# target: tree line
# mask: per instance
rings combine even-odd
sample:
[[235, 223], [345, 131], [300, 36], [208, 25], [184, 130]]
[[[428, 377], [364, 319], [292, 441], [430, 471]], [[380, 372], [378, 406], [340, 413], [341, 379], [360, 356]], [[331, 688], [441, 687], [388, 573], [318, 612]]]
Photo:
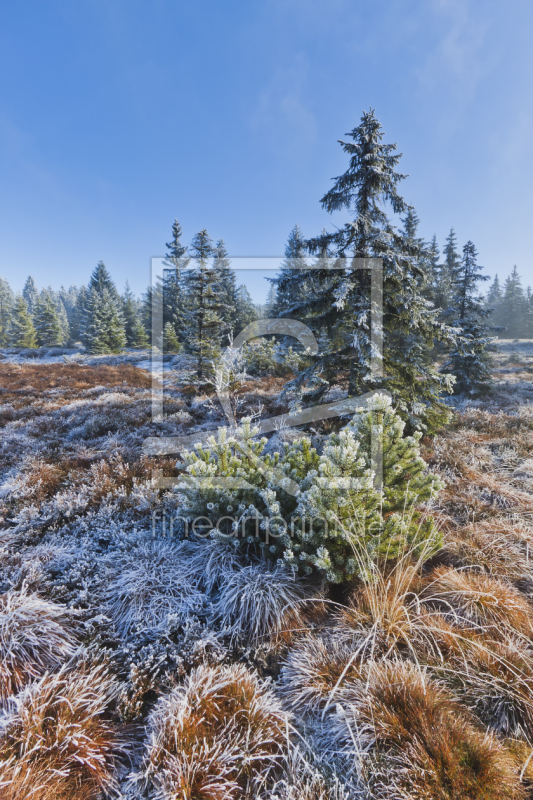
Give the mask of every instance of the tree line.
[[104, 263], [98, 262], [87, 286], [63, 288], [57, 291], [50, 287], [38, 290], [33, 277], [28, 277], [21, 294], [15, 294], [6, 279], [0, 277], [0, 347], [13, 346], [27, 348], [74, 345], [81, 342], [90, 353], [117, 353], [126, 347], [141, 348], [151, 344], [153, 307], [159, 310], [163, 324], [163, 336], [152, 343], [168, 352], [177, 352], [183, 349], [195, 354], [199, 363], [200, 376], [206, 365], [216, 357], [231, 331], [236, 333], [259, 316], [261, 309], [254, 304], [245, 286], [238, 286], [223, 240], [213, 243], [205, 229], [197, 234], [188, 248], [181, 243], [181, 227], [176, 219], [172, 228], [172, 237], [163, 266], [163, 274], [154, 287], [149, 287], [141, 300], [137, 299], [127, 284], [121, 296]]
[[[320, 202], [328, 212], [346, 212], [345, 224], [307, 239], [296, 226], [290, 234], [279, 274], [272, 282], [266, 308], [255, 307], [244, 285], [238, 287], [223, 240], [214, 243], [204, 229], [185, 247], [180, 224], [174, 221], [162, 276], [138, 302], [128, 288], [120, 297], [102, 261], [97, 266], [87, 287], [38, 291], [29, 277], [21, 297], [14, 296], [5, 280], [0, 283], [0, 343], [28, 346], [81, 341], [91, 353], [116, 352], [126, 346], [145, 347], [152, 332], [152, 311], [155, 306], [163, 322], [163, 333], [152, 344], [164, 350], [185, 350], [195, 355], [199, 382], [230, 336], [263, 313], [304, 321], [315, 334], [320, 347], [317, 354], [304, 353], [291, 386], [303, 402], [316, 402], [333, 386], [344, 380], [352, 397], [383, 388], [390, 392], [398, 410], [413, 428], [431, 429], [449, 415], [442, 396], [453, 391], [475, 395], [490, 388], [490, 346], [495, 336], [528, 336], [531, 330], [531, 291], [523, 292], [516, 267], [501, 289], [497, 276], [485, 297], [479, 290], [485, 280], [474, 243], [468, 240], [460, 251], [453, 227], [440, 252], [435, 235], [429, 243], [418, 235], [419, 220], [415, 210], [399, 193], [400, 184], [407, 176], [396, 170], [401, 157], [395, 144], [384, 144], [382, 127], [371, 108], [341, 144], [349, 164]], [[371, 311], [370, 272], [357, 267], [358, 259], [381, 258], [383, 265], [383, 353], [375, 352], [370, 329]]]

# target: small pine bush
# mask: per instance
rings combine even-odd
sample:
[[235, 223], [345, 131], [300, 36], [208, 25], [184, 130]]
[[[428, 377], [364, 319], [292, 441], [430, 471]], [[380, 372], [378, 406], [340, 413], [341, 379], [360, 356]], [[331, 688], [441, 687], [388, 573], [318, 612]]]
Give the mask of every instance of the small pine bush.
[[[249, 548], [269, 558], [282, 558], [286, 564], [305, 574], [317, 573], [330, 582], [342, 583], [357, 575], [367, 579], [376, 560], [395, 559], [407, 550], [415, 554], [423, 548], [427, 554], [427, 541], [437, 549], [440, 543], [432, 517], [417, 507], [432, 499], [444, 484], [428, 472], [419, 451], [420, 434], [404, 437], [404, 423], [392, 408], [389, 397], [377, 395], [363, 408], [359, 408], [351, 423], [342, 431], [329, 437], [320, 456], [306, 437], [285, 445], [284, 455], [263, 453], [267, 439], [256, 440], [258, 431], [246, 418], [230, 437], [221, 429], [217, 440], [212, 436], [206, 446], [197, 446], [195, 452], [185, 452], [186, 475], [179, 486], [186, 518], [206, 516], [217, 529], [216, 535], [241, 537]], [[382, 436], [382, 488], [375, 488], [377, 467], [374, 450], [374, 434]]]

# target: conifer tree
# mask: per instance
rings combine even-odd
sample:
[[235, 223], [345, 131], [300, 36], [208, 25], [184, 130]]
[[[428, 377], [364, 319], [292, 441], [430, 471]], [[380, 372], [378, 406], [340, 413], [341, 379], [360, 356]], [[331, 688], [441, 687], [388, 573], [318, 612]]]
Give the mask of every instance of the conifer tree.
[[[314, 282], [303, 303], [293, 311], [318, 334], [326, 330], [331, 343], [327, 353], [318, 353], [310, 367], [299, 376], [299, 385], [308, 380], [315, 391], [308, 396], [317, 399], [343, 374], [348, 374], [350, 396], [356, 396], [383, 386], [390, 392], [398, 409], [409, 421], [411, 426], [425, 428], [438, 424], [448, 417], [448, 411], [439, 398], [442, 392], [450, 391], [453, 379], [438, 372], [428, 355], [435, 341], [452, 341], [453, 331], [438, 319], [438, 313], [422, 295], [420, 287], [425, 282], [419, 248], [392, 225], [382, 207], [388, 203], [395, 214], [407, 214], [408, 206], [398, 192], [398, 184], [406, 177], [395, 170], [401, 156], [395, 152], [396, 145], [382, 143], [383, 133], [374, 111], [364, 112], [360, 125], [349, 133], [351, 141], [340, 143], [351, 159], [347, 171], [335, 181], [335, 185], [322, 199], [322, 205], [329, 212], [349, 210], [354, 218], [334, 232], [309, 241], [310, 250], [319, 254], [332, 247], [342, 269], [336, 271], [323, 269]], [[358, 258], [382, 257], [384, 289], [383, 321], [384, 349], [383, 357], [384, 377], [380, 378], [371, 372], [372, 344], [370, 333], [370, 273], [351, 264], [351, 256]]]
[[62, 300], [56, 292], [56, 297], [51, 297], [55, 302], [62, 333], [61, 345], [67, 344], [70, 339], [70, 329], [68, 315]]
[[460, 330], [460, 335], [457, 339], [455, 348], [443, 369], [451, 371], [456, 376], [455, 392], [473, 395], [483, 394], [490, 388], [492, 381], [488, 348], [493, 340], [489, 333], [495, 329], [487, 327], [486, 320], [492, 311], [486, 308], [478, 292], [477, 284], [489, 278], [480, 274], [482, 267], [477, 264], [477, 250], [470, 240], [463, 248], [463, 258], [460, 266], [457, 270], [454, 285], [456, 318], [453, 325]]
[[509, 338], [520, 338], [523, 334], [525, 327], [527, 311], [527, 303], [516, 264], [511, 274], [505, 281], [503, 296], [500, 306], [500, 322], [508, 328], [504, 335]]
[[11, 315], [14, 302], [14, 294], [7, 280], [0, 277], [0, 346], [8, 346], [11, 322]]
[[276, 281], [277, 289], [276, 300], [273, 309], [273, 317], [290, 316], [291, 310], [300, 307], [305, 296], [305, 286], [309, 279], [308, 272], [306, 268], [307, 243], [299, 226], [295, 225], [289, 234], [285, 249], [285, 257], [280, 267], [280, 274]]
[[126, 344], [130, 347], [148, 347], [148, 339], [140, 319], [138, 304], [129, 286], [129, 282], [126, 282], [125, 290], [122, 296], [122, 314], [124, 321], [124, 330], [126, 337]]
[[102, 293], [106, 289], [111, 297], [118, 303], [119, 299], [119, 296], [114, 283], [103, 261], [99, 261], [92, 274], [88, 286], [88, 290], [89, 294], [94, 288], [97, 292]]
[[38, 344], [45, 347], [58, 346], [62, 344], [63, 338], [63, 331], [56, 305], [47, 290], [43, 290], [38, 299], [35, 310], [35, 327]]
[[32, 276], [29, 276], [26, 281], [24, 286], [22, 295], [27, 305], [28, 312], [32, 315], [35, 313], [35, 308], [39, 297], [39, 293], [35, 284], [35, 282]]
[[[286, 561], [305, 570], [308, 565], [324, 574], [326, 580], [336, 583], [344, 582], [356, 576], [372, 579], [372, 562], [396, 558], [407, 550], [414, 551], [430, 540], [437, 549], [440, 542], [433, 519], [422, 514], [416, 507], [436, 496], [443, 485], [437, 476], [427, 473], [427, 466], [420, 455], [419, 443], [422, 433], [404, 437], [405, 424], [395, 412], [388, 397], [378, 394], [371, 399], [365, 408], [360, 408], [346, 428], [329, 437], [318, 464], [318, 474], [311, 474], [310, 485], [299, 497], [297, 513], [301, 519], [312, 521], [307, 526], [294, 528], [298, 536], [284, 556]], [[373, 484], [376, 467], [373, 458], [373, 438], [377, 430], [382, 431], [382, 488], [376, 489]]]
[[457, 239], [453, 226], [448, 236], [443, 250], [444, 262], [442, 263], [437, 282], [435, 297], [435, 303], [438, 308], [442, 309], [444, 318], [448, 318], [453, 315], [454, 286], [459, 274], [461, 263], [460, 255], [457, 249]]
[[10, 334], [10, 341], [13, 346], [28, 348], [35, 348], [37, 345], [37, 336], [35, 328], [25, 300], [22, 296], [17, 296], [14, 303]]
[[494, 280], [486, 296], [486, 306], [496, 309], [500, 306], [503, 296], [499, 279], [498, 274], [495, 274]]
[[76, 301], [72, 313], [72, 317], [70, 323], [70, 335], [72, 343], [76, 343], [81, 341], [86, 311], [89, 295], [87, 288], [83, 285], [77, 293]]
[[167, 253], [164, 262], [164, 270], [162, 290], [163, 296], [163, 326], [166, 327], [167, 323], [171, 325], [179, 341], [183, 338], [185, 326], [185, 299], [183, 289], [184, 273], [189, 263], [186, 246], [181, 243], [182, 229], [176, 218], [172, 227], [172, 240], [166, 245]]
[[181, 345], [173, 327], [170, 322], [166, 322], [164, 326], [163, 334], [164, 342], [164, 352], [169, 353], [178, 353], [181, 349]]
[[195, 235], [189, 252], [195, 261], [185, 275], [188, 305], [187, 314], [187, 347], [195, 357], [198, 383], [202, 383], [211, 364], [219, 356], [221, 335], [223, 323], [219, 313], [220, 306], [217, 294], [217, 277], [210, 263], [213, 253], [213, 244], [205, 228]]
[[118, 352], [125, 347], [127, 341], [122, 310], [122, 301], [104, 263], [100, 260], [92, 274], [88, 286], [80, 334], [81, 340], [91, 353]]
[[219, 287], [219, 300], [220, 306], [219, 313], [224, 324], [223, 330], [223, 334], [227, 334], [230, 330], [238, 334], [237, 325], [237, 293], [236, 276], [231, 264], [224, 241], [221, 239], [217, 241], [214, 251], [213, 268], [216, 274], [216, 280]]
[[438, 283], [442, 267], [440, 260], [440, 253], [437, 241], [436, 235], [434, 235], [426, 249], [425, 256], [425, 266], [426, 278], [425, 285], [423, 289], [423, 293], [426, 298], [432, 302], [435, 307], [438, 307], [437, 296]]
[[126, 345], [126, 338], [123, 318], [116, 301], [115, 297], [106, 286], [100, 289], [93, 285], [88, 297], [84, 327], [82, 333], [82, 341], [90, 352], [95, 354], [116, 353], [123, 349]]
[[258, 319], [258, 313], [247, 288], [243, 285], [240, 285], [236, 292], [236, 315], [235, 332], [237, 333], [251, 323]]

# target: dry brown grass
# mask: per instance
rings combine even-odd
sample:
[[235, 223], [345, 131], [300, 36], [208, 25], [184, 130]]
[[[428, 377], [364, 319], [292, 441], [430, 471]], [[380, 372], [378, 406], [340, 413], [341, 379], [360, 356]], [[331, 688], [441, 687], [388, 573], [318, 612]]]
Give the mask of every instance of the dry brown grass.
[[428, 577], [423, 595], [433, 604], [437, 604], [445, 613], [450, 614], [459, 625], [475, 626], [490, 632], [493, 637], [505, 637], [516, 634], [530, 640], [533, 634], [533, 608], [526, 599], [518, 590], [487, 574], [438, 566]]
[[47, 674], [11, 701], [0, 730], [0, 783], [3, 800], [96, 800], [102, 790], [112, 790], [115, 786], [114, 767], [121, 750], [121, 742], [116, 730], [106, 718], [107, 707], [116, 695], [116, 686], [102, 665], [73, 673], [63, 670], [56, 675]]
[[314, 712], [338, 701], [337, 695], [345, 683], [359, 677], [361, 669], [361, 660], [352, 642], [336, 637], [320, 637], [312, 635], [306, 635], [290, 650], [283, 663], [280, 690], [290, 708]]
[[287, 750], [287, 718], [273, 694], [264, 688], [256, 676], [239, 664], [226, 667], [198, 667], [186, 678], [185, 683], [160, 700], [151, 714], [149, 722], [149, 741], [144, 773], [145, 779], [151, 781], [162, 800], [230, 800], [250, 795], [255, 782], [263, 782], [268, 774], [275, 772]]
[[76, 647], [76, 637], [71, 618], [66, 610], [60, 606], [28, 593], [24, 589], [20, 592], [8, 592], [0, 596], [0, 700], [4, 700], [11, 695], [16, 693], [33, 679], [42, 675], [45, 671], [58, 669], [74, 652]]
[[[382, 778], [376, 787], [376, 796], [386, 798], [410, 798], [414, 800], [517, 800], [526, 796], [519, 779], [519, 762], [495, 737], [477, 728], [450, 694], [439, 684], [429, 679], [412, 664], [397, 661], [372, 664], [369, 668], [367, 678], [352, 687], [351, 695], [352, 705], [348, 713], [337, 720], [337, 735], [342, 736], [342, 727], [356, 726], [374, 740], [381, 757]], [[349, 743], [350, 731], [345, 729], [344, 738]]]

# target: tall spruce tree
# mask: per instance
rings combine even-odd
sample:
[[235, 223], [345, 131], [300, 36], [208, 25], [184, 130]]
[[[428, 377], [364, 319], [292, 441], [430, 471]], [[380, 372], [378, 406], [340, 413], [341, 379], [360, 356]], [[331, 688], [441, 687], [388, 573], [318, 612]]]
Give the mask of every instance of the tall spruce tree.
[[231, 264], [225, 244], [223, 239], [217, 241], [214, 251], [213, 268], [216, 274], [216, 279], [219, 289], [219, 300], [220, 306], [219, 313], [224, 324], [223, 335], [226, 335], [230, 330], [237, 334], [240, 330], [236, 330], [238, 321], [237, 314], [237, 291], [236, 276]]
[[212, 268], [213, 244], [206, 230], [202, 229], [193, 239], [189, 252], [194, 262], [184, 276], [187, 293], [187, 320], [186, 335], [187, 347], [195, 357], [198, 383], [202, 384], [211, 365], [219, 356], [223, 323], [219, 310], [217, 275]]
[[306, 285], [309, 281], [308, 272], [305, 268], [307, 264], [307, 243], [299, 226], [295, 225], [289, 234], [285, 249], [285, 257], [280, 267], [280, 273], [276, 281], [277, 289], [276, 301], [273, 310], [275, 316], [290, 316], [291, 310], [299, 307], [304, 299], [306, 291]]
[[58, 346], [62, 344], [64, 334], [56, 305], [53, 300], [48, 291], [43, 290], [38, 299], [35, 309], [35, 326], [38, 344], [45, 347]]
[[32, 315], [35, 313], [35, 308], [39, 297], [39, 293], [36, 286], [35, 282], [32, 276], [29, 276], [26, 280], [23, 290], [23, 294], [22, 295], [27, 305], [28, 312]]
[[163, 281], [161, 290], [163, 295], [163, 326], [166, 327], [167, 323], [171, 325], [178, 340], [183, 340], [185, 325], [185, 300], [183, 288], [184, 273], [189, 263], [187, 255], [187, 248], [181, 243], [182, 229], [177, 219], [175, 219], [172, 228], [172, 240], [166, 244], [167, 252], [163, 264], [164, 268]]
[[89, 295], [89, 293], [86, 287], [82, 286], [78, 291], [76, 301], [72, 313], [72, 317], [70, 323], [70, 336], [73, 343], [81, 342], [82, 334]]
[[523, 337], [526, 325], [527, 309], [527, 302], [516, 264], [511, 274], [505, 281], [503, 296], [499, 312], [500, 321], [507, 329], [504, 335], [509, 338], [519, 338]]
[[112, 353], [120, 352], [127, 344], [123, 317], [114, 296], [106, 286], [100, 289], [93, 286], [89, 293], [86, 309], [85, 321], [82, 333], [82, 341], [90, 352], [95, 354]]
[[[453, 341], [453, 331], [438, 319], [438, 314], [420, 292], [424, 279], [419, 246], [393, 226], [383, 208], [387, 203], [396, 215], [407, 214], [409, 206], [398, 193], [398, 184], [406, 177], [395, 170], [402, 155], [396, 153], [396, 144], [382, 144], [383, 132], [374, 111], [364, 112], [360, 125], [349, 132], [350, 141], [340, 143], [350, 159], [349, 167], [322, 199], [322, 205], [329, 212], [348, 210], [353, 217], [334, 233], [323, 235], [309, 241], [311, 251], [320, 254], [333, 249], [340, 270], [322, 269], [312, 283], [313, 288], [294, 312], [318, 334], [326, 330], [331, 345], [313, 359], [313, 364], [298, 377], [300, 386], [307, 380], [314, 391], [307, 396], [315, 398], [320, 396], [343, 375], [347, 375], [350, 396], [355, 396], [384, 387], [392, 394], [396, 406], [412, 428], [428, 428], [448, 418], [448, 411], [439, 398], [442, 393], [451, 390], [453, 378], [438, 372], [428, 355], [435, 341]], [[371, 371], [373, 348], [370, 327], [370, 273], [351, 262], [352, 258], [383, 258], [383, 296], [384, 374], [381, 378]]]
[[436, 306], [443, 310], [445, 318], [453, 316], [454, 287], [459, 275], [461, 264], [461, 258], [457, 248], [457, 239], [453, 226], [448, 236], [445, 241], [445, 245], [443, 249], [444, 260], [441, 266], [440, 273], [438, 278], [436, 294]]
[[110, 276], [103, 262], [99, 261], [92, 274], [88, 285], [80, 334], [81, 340], [91, 353], [118, 352], [125, 347], [127, 341], [124, 320], [122, 313], [122, 301]]
[[253, 322], [257, 320], [259, 316], [258, 311], [252, 300], [249, 291], [245, 285], [241, 285], [237, 288], [236, 295], [236, 331], [237, 333]]
[[12, 290], [7, 280], [0, 277], [0, 346], [7, 346], [9, 342], [12, 310], [15, 298]]
[[126, 282], [124, 294], [122, 296], [122, 314], [124, 321], [124, 330], [126, 338], [126, 344], [130, 347], [140, 348], [148, 346], [148, 339], [141, 321], [140, 316], [139, 305], [129, 286], [129, 282]]
[[462, 262], [457, 269], [453, 288], [456, 314], [454, 325], [460, 332], [455, 348], [451, 354], [448, 362], [444, 364], [443, 370], [450, 371], [456, 376], [455, 393], [465, 393], [472, 396], [487, 393], [492, 383], [488, 348], [493, 340], [491, 333], [495, 329], [488, 326], [486, 321], [491, 312], [485, 305], [479, 294], [477, 284], [489, 278], [480, 274], [482, 267], [477, 264], [477, 250], [470, 240], [464, 245]]
[[35, 348], [37, 345], [37, 336], [33, 321], [26, 302], [22, 296], [17, 296], [15, 300], [11, 322], [10, 339], [10, 343], [14, 346], [26, 348]]

